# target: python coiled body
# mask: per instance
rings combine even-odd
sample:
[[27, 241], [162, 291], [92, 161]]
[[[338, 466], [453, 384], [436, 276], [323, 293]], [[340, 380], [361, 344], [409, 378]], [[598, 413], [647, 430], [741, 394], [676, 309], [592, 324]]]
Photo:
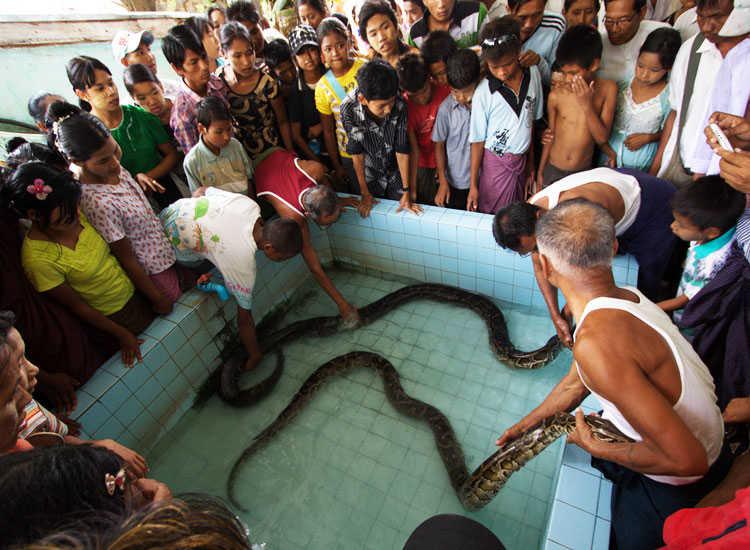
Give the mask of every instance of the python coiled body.
[[[561, 348], [558, 336], [553, 336], [540, 348], [529, 351], [522, 351], [515, 348], [510, 340], [503, 312], [487, 297], [458, 288], [439, 284], [425, 283], [403, 287], [359, 309], [360, 326], [369, 325], [391, 311], [406, 303], [419, 300], [430, 300], [468, 308], [478, 314], [485, 322], [489, 332], [490, 345], [497, 359], [514, 368], [533, 369], [540, 368], [553, 360]], [[283, 363], [279, 362], [271, 375], [256, 386], [243, 390], [239, 390], [239, 377], [241, 373], [242, 361], [229, 361], [222, 367], [219, 394], [224, 401], [235, 406], [245, 406], [253, 404], [269, 393], [280, 377]], [[298, 321], [268, 336], [258, 336], [265, 354], [302, 337], [310, 335], [326, 336], [335, 333], [340, 327], [342, 319], [338, 316], [325, 316]]]
[[[323, 385], [332, 377], [346, 373], [355, 368], [364, 367], [373, 369], [381, 376], [388, 401], [401, 413], [427, 422], [433, 433], [439, 453], [448, 473], [452, 485], [462, 505], [469, 510], [477, 510], [489, 503], [503, 486], [512, 474], [561, 436], [575, 430], [575, 417], [568, 413], [558, 413], [546, 419], [496, 451], [469, 475], [462, 448], [447, 417], [436, 408], [407, 394], [401, 385], [399, 374], [388, 360], [372, 352], [356, 351], [332, 359], [315, 370], [305, 381], [290, 402], [274, 421], [258, 434], [235, 462], [227, 482], [227, 493], [232, 503], [238, 508], [242, 508], [235, 498], [234, 489], [237, 476], [244, 463], [271, 441], [273, 437], [295, 418]], [[596, 417], [585, 417], [597, 439], [622, 442], [630, 440], [616, 429], [609, 421]]]

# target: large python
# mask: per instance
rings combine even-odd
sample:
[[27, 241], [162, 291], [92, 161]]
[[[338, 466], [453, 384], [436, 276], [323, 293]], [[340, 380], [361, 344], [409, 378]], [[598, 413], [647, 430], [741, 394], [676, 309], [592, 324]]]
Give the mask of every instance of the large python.
[[[336, 357], [318, 368], [307, 378], [290, 402], [271, 424], [258, 434], [235, 462], [227, 482], [227, 493], [232, 503], [242, 510], [234, 495], [235, 481], [242, 465], [259, 450], [269, 443], [276, 434], [294, 419], [328, 379], [359, 367], [373, 368], [382, 378], [387, 399], [400, 413], [426, 421], [432, 430], [440, 456], [447, 470], [452, 485], [462, 505], [469, 510], [480, 509], [493, 499], [511, 475], [562, 435], [575, 431], [575, 417], [568, 413], [558, 413], [549, 417], [499, 449], [486, 459], [476, 470], [469, 474], [461, 446], [448, 419], [435, 407], [409, 396], [402, 387], [398, 373], [389, 361], [381, 356], [371, 352], [357, 351]], [[598, 439], [615, 442], [631, 441], [614, 427], [609, 421], [596, 417], [587, 416], [586, 421]]]
[[[369, 325], [394, 309], [408, 302], [420, 300], [430, 300], [469, 308], [484, 320], [488, 328], [490, 345], [499, 360], [513, 367], [527, 369], [534, 369], [544, 366], [556, 356], [560, 349], [558, 336], [553, 336], [540, 348], [530, 351], [521, 351], [515, 348], [510, 340], [505, 320], [501, 310], [487, 297], [458, 288], [440, 284], [424, 283], [403, 287], [359, 309], [360, 326]], [[235, 406], [246, 406], [255, 403], [270, 392], [280, 378], [283, 368], [283, 361], [278, 361], [273, 373], [259, 384], [243, 390], [239, 389], [242, 361], [236, 358], [222, 365], [218, 395], [226, 402]], [[259, 336], [263, 352], [267, 353], [300, 337], [308, 335], [324, 336], [335, 333], [342, 323], [340, 316], [324, 316], [298, 321], [272, 334]]]

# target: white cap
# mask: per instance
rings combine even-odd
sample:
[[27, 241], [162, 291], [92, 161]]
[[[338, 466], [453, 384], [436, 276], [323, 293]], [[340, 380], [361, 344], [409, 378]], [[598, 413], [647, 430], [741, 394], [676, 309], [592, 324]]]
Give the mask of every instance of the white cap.
[[735, 0], [733, 9], [718, 34], [723, 37], [735, 37], [750, 33], [750, 0]]
[[132, 32], [125, 30], [121, 30], [116, 33], [111, 45], [114, 58], [119, 63], [130, 53], [138, 49], [142, 42], [149, 45], [153, 42], [154, 38], [152, 33], [145, 30], [137, 32]]

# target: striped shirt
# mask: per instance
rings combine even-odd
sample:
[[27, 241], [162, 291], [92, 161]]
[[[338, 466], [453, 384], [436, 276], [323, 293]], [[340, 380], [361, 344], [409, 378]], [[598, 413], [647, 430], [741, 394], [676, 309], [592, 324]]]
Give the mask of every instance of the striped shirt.
[[375, 196], [398, 199], [402, 189], [402, 182], [396, 159], [396, 154], [410, 154], [410, 148], [407, 129], [407, 108], [402, 98], [397, 96], [390, 114], [385, 119], [376, 119], [368, 113], [365, 106], [359, 103], [357, 97], [358, 89], [349, 94], [341, 105], [341, 116], [344, 127], [349, 137], [347, 144], [347, 153], [351, 155], [363, 155], [365, 162], [365, 179], [370, 190]]
[[735, 238], [737, 243], [743, 252], [747, 261], [750, 262], [750, 208], [747, 208], [737, 222]]
[[540, 24], [534, 32], [526, 41], [522, 47], [522, 51], [533, 51], [540, 56], [540, 61], [537, 66], [542, 77], [543, 84], [547, 85], [550, 83], [551, 71], [555, 61], [557, 48], [560, 38], [565, 31], [566, 27], [565, 21], [560, 15], [548, 12], [544, 13]]
[[[466, 1], [457, 1], [454, 7], [449, 28], [449, 32], [456, 42], [459, 48], [465, 48], [478, 45], [479, 32], [487, 16], [487, 8], [482, 2]], [[409, 32], [408, 43], [413, 46], [420, 47], [430, 31], [428, 25], [429, 11], [425, 8], [423, 17], [413, 24]]]

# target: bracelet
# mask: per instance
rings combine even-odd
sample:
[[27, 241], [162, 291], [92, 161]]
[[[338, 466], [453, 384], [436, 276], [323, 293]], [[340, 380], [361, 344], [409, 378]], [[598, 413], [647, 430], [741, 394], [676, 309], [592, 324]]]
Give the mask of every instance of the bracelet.
[[408, 186], [402, 186], [402, 191], [407, 192], [405, 191], [409, 191], [410, 187]]

